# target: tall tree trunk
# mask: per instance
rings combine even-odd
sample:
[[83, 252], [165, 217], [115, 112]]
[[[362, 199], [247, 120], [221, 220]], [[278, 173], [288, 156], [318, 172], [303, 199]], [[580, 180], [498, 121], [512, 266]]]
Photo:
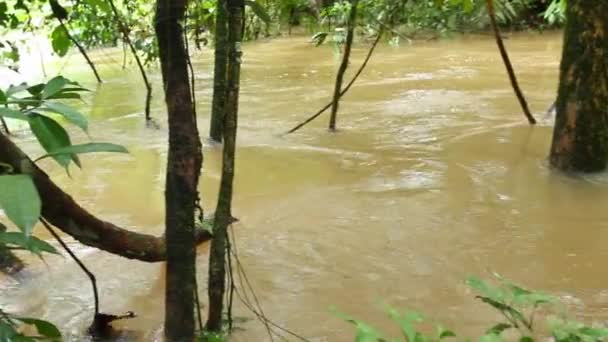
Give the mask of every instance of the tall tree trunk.
[[192, 99], [188, 71], [187, 56], [181, 27], [187, 6], [187, 0], [158, 0], [157, 5], [155, 22], [168, 115], [169, 133], [169, 147], [166, 180], [165, 201], [166, 209], [165, 230], [167, 249], [166, 292], [165, 297], [165, 340], [170, 341], [193, 341], [195, 324], [194, 310], [195, 272], [195, 210], [198, 193], [197, 189], [202, 163], [202, 148], [197, 129], [196, 116]]
[[213, 93], [210, 129], [210, 138], [217, 142], [222, 142], [223, 124], [225, 112], [226, 92], [226, 72], [228, 60], [227, 45], [228, 34], [227, 7], [226, 0], [218, 0], [217, 4], [215, 34], [215, 59]]
[[330, 118], [329, 129], [333, 131], [336, 129], [336, 122], [343, 79], [345, 71], [348, 67], [351, 50], [354, 37], [354, 33], [356, 25], [357, 8], [358, 0], [351, 0], [351, 9], [348, 24], [348, 28], [342, 61], [337, 74], [336, 79], [333, 99], [331, 116]]
[[608, 2], [604, 0], [568, 0], [567, 13], [567, 21], [564, 36], [564, 44], [560, 72], [560, 80], [556, 105], [556, 119], [550, 157], [551, 165], [561, 170], [591, 172], [604, 170], [608, 162], [608, 18]]
[[226, 110], [224, 122], [224, 140], [221, 183], [213, 227], [213, 237], [210, 250], [208, 296], [209, 294], [209, 311], [207, 325], [207, 329], [211, 331], [220, 331], [222, 327], [223, 298], [225, 289], [225, 270], [226, 250], [227, 228], [231, 221], [231, 209], [235, 163], [236, 134], [238, 113], [241, 58], [241, 47], [242, 33], [241, 29], [244, 13], [244, 0], [228, 0], [229, 33], [228, 38], [229, 53], [227, 74]]

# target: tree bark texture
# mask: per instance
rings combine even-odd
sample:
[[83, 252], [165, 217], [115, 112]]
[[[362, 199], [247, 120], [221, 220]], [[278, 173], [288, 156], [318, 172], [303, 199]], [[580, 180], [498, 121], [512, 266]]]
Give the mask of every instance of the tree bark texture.
[[195, 272], [195, 211], [198, 194], [197, 188], [202, 164], [202, 148], [197, 127], [196, 116], [192, 99], [188, 71], [188, 57], [186, 52], [181, 23], [184, 19], [188, 0], [157, 0], [155, 26], [158, 43], [168, 116], [169, 132], [169, 147], [167, 167], [165, 197], [166, 212], [165, 231], [167, 250], [167, 260], [165, 306], [165, 338], [169, 341], [193, 341], [195, 324], [194, 310]]
[[566, 13], [567, 19], [564, 35], [564, 41], [557, 101], [556, 106], [556, 119], [550, 157], [551, 165], [563, 171], [590, 172], [605, 170], [608, 160], [608, 2], [604, 0], [569, 0]]
[[337, 114], [339, 107], [339, 103], [341, 95], [341, 91], [344, 75], [348, 67], [352, 46], [356, 24], [357, 10], [358, 0], [351, 0], [351, 7], [350, 11], [346, 41], [342, 61], [337, 73], [334, 91], [330, 121], [329, 125], [329, 129], [333, 131], [336, 127]]
[[226, 249], [227, 229], [232, 217], [231, 209], [235, 163], [235, 157], [239, 94], [241, 59], [241, 49], [242, 33], [241, 28], [244, 18], [244, 0], [228, 0], [228, 16], [229, 20], [227, 81], [226, 104], [226, 110], [224, 120], [224, 141], [222, 167], [222, 175], [213, 228], [213, 237], [210, 250], [209, 271], [209, 285], [208, 289], [209, 303], [209, 313], [206, 328], [211, 331], [220, 331], [222, 327], [223, 300], [225, 289], [225, 279]]
[[[28, 174], [32, 176], [42, 202], [42, 216], [53, 225], [83, 244], [103, 250], [126, 258], [149, 262], [156, 262], [165, 261], [167, 257], [166, 238], [134, 232], [102, 220], [98, 218], [79, 205], [73, 198], [58, 187], [43, 170], [42, 170], [4, 134], [0, 133], [0, 163], [11, 165], [16, 173]], [[197, 230], [195, 240], [199, 243], [210, 240], [210, 234], [203, 230]]]
[[212, 106], [210, 128], [210, 137], [213, 141], [222, 142], [224, 114], [225, 116], [226, 88], [226, 72], [228, 60], [227, 42], [228, 36], [227, 5], [226, 0], [218, 0], [217, 6], [215, 32], [215, 57]]

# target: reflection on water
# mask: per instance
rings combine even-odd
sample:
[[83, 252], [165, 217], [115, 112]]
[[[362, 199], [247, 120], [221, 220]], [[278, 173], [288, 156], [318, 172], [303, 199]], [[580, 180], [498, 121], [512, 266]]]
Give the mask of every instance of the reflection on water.
[[[234, 213], [242, 220], [235, 229], [240, 256], [267, 314], [277, 322], [317, 341], [349, 341], [352, 329], [328, 312], [331, 305], [381, 327], [390, 326], [380, 307], [382, 302], [423, 311], [457, 329], [471, 334], [494, 320], [462, 283], [467, 274], [487, 275], [491, 269], [523, 284], [560, 295], [579, 313], [606, 319], [607, 278], [599, 267], [608, 254], [601, 241], [608, 232], [608, 215], [603, 202], [608, 180], [605, 174], [573, 179], [549, 171], [546, 161], [551, 133], [550, 121], [535, 127], [528, 127], [509, 86], [500, 58], [490, 37], [474, 37], [380, 48], [366, 72], [344, 99], [338, 121], [339, 134], [326, 132], [326, 116], [292, 136], [280, 135], [329, 100], [337, 60], [330, 47], [312, 48], [304, 37], [250, 43], [245, 50]], [[46, 161], [55, 180], [92, 212], [131, 229], [160, 234], [163, 228], [163, 191], [166, 131], [159, 73], [153, 72], [155, 95], [153, 114], [161, 124], [161, 130], [145, 129], [142, 111], [145, 91], [135, 70], [121, 71], [119, 54], [102, 50], [96, 56], [107, 80], [88, 99], [93, 139], [124, 143], [132, 155], [83, 157], [84, 167], [70, 178]], [[71, 243], [99, 278], [103, 311], [117, 313], [134, 310], [140, 317], [119, 324], [141, 340], [158, 339], [163, 318], [163, 266], [127, 260]], [[84, 277], [68, 259], [50, 257], [48, 269], [32, 259], [33, 268], [21, 283], [5, 281], [2, 300], [12, 308], [51, 319], [69, 332], [85, 327], [92, 314], [91, 294]], [[506, 43], [531, 106], [540, 117], [554, 98], [561, 38], [558, 34], [523, 34], [514, 36]], [[196, 52], [197, 96], [202, 136], [207, 136], [211, 90], [211, 51]], [[221, 155], [218, 147], [206, 146], [202, 193], [207, 210], [213, 209], [218, 185]], [[237, 341], [267, 341], [264, 328], [251, 320], [233, 338]], [[206, 246], [199, 247], [199, 284], [206, 284]], [[88, 77], [86, 66], [74, 62], [74, 78]], [[366, 53], [363, 45], [355, 51], [352, 66], [358, 65]], [[239, 303], [236, 315], [252, 317]], [[31, 141], [22, 143], [31, 151], [37, 151]]]

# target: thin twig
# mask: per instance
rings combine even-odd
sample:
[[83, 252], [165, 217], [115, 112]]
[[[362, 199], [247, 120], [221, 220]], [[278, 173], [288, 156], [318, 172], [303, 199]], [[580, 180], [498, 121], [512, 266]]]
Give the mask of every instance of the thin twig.
[[81, 54], [85, 59], [87, 63], [90, 67], [93, 72], [98, 83], [102, 83], [102, 80], [94, 64], [86, 52], [86, 51], [78, 41], [72, 36], [63, 20], [59, 18], [57, 18], [60, 23], [61, 26], [65, 32], [68, 38], [77, 48]]

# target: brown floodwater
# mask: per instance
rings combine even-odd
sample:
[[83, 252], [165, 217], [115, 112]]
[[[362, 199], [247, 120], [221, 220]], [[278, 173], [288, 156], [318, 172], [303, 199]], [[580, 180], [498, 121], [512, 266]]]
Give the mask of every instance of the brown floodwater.
[[[234, 227], [239, 256], [266, 315], [275, 322], [315, 341], [353, 341], [353, 328], [330, 312], [332, 307], [392, 332], [382, 305], [418, 310], [449, 327], [474, 336], [499, 318], [480, 303], [463, 283], [468, 274], [488, 277], [495, 271], [525, 286], [546, 291], [562, 298], [581, 319], [608, 319], [608, 276], [602, 269], [608, 250], [601, 241], [608, 236], [608, 213], [605, 202], [608, 178], [605, 174], [572, 178], [550, 170], [547, 161], [553, 122], [543, 115], [555, 96], [561, 44], [561, 33], [524, 33], [511, 36], [506, 43], [529, 103], [541, 123], [535, 127], [528, 126], [510, 87], [492, 36], [457, 36], [444, 40], [380, 47], [363, 75], [341, 103], [337, 134], [327, 132], [327, 115], [295, 134], [285, 136], [281, 134], [325, 104], [331, 95], [338, 58], [329, 46], [313, 48], [306, 37], [281, 38], [245, 44], [239, 128], [234, 213], [241, 220]], [[84, 63], [75, 54], [59, 64], [67, 75], [95, 89], [80, 107], [91, 119], [91, 140], [125, 144], [132, 154], [83, 156], [84, 170], [72, 169], [71, 179], [50, 161], [41, 162], [56, 181], [93, 214], [139, 232], [163, 233], [163, 194], [167, 133], [159, 70], [151, 70], [154, 87], [153, 115], [161, 129], [146, 128], [143, 116], [144, 89], [134, 66], [121, 70], [121, 51], [101, 50], [94, 54], [106, 83], [96, 87]], [[92, 294], [85, 276], [69, 258], [46, 257], [47, 266], [33, 258], [21, 279], [2, 281], [2, 307], [51, 320], [62, 328], [69, 340], [78, 341], [93, 312]], [[122, 340], [151, 341], [162, 337], [164, 283], [164, 266], [125, 259], [68, 241], [97, 276], [103, 312], [135, 311], [139, 317], [116, 325], [128, 331]], [[212, 74], [212, 50], [193, 52], [199, 122], [202, 138], [208, 135]], [[203, 178], [200, 187], [206, 211], [213, 212], [220, 175], [221, 149], [205, 141]], [[237, 299], [234, 315], [248, 319], [233, 336], [232, 341], [269, 341], [264, 327]], [[199, 247], [198, 276], [203, 305], [206, 301], [207, 246]], [[350, 74], [364, 58], [367, 46], [361, 43], [355, 50]], [[32, 139], [24, 136], [18, 143], [33, 154], [41, 152]], [[82, 142], [89, 138], [73, 129], [74, 140]]]

